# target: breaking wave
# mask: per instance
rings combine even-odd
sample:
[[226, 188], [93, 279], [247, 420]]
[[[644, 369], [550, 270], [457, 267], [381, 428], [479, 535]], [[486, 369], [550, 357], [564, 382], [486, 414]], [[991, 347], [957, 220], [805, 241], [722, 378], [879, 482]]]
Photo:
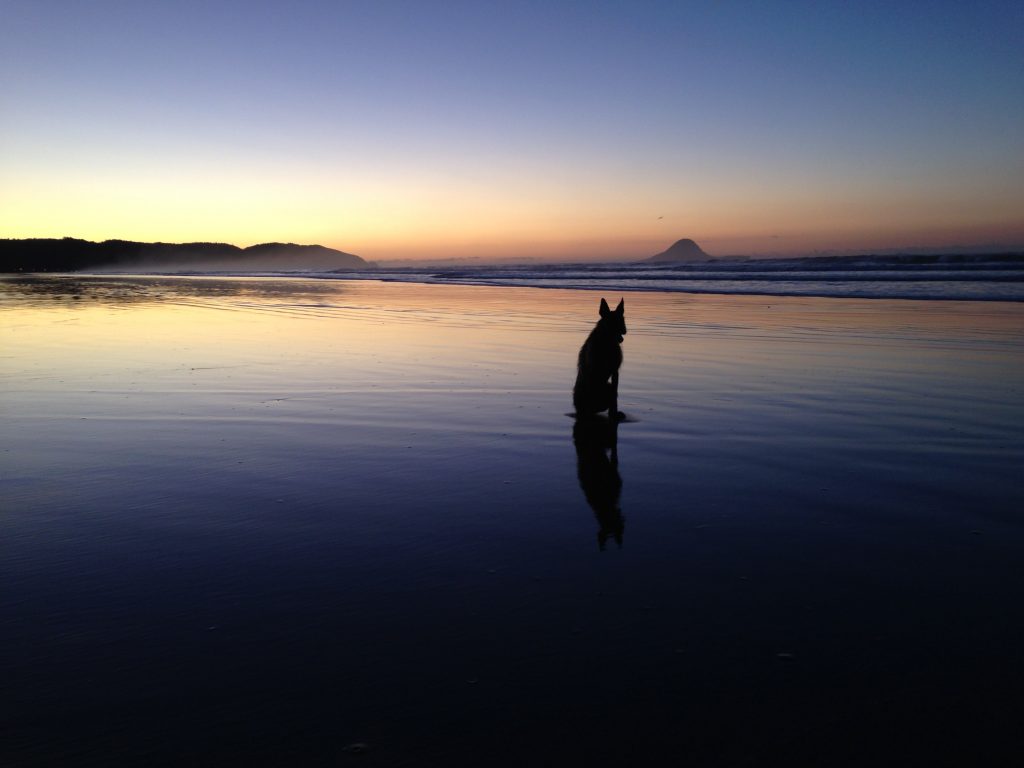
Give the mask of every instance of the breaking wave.
[[695, 264], [555, 264], [551, 265], [396, 268], [362, 272], [320, 273], [316, 277], [414, 282], [552, 288], [760, 295], [959, 300], [1024, 301], [1024, 254], [979, 255], [928, 257], [913, 256], [831, 257], [780, 260], [718, 261]]

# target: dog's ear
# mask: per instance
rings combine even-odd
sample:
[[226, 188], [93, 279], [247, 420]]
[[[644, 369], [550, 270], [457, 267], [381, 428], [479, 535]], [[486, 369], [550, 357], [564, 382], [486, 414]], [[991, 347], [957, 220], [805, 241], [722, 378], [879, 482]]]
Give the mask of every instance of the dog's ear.
[[603, 297], [600, 303], [600, 317], [606, 317], [612, 313], [607, 303]]
[[616, 308], [615, 312], [621, 314], [624, 312], [624, 299], [620, 299], [620, 301], [617, 307]]

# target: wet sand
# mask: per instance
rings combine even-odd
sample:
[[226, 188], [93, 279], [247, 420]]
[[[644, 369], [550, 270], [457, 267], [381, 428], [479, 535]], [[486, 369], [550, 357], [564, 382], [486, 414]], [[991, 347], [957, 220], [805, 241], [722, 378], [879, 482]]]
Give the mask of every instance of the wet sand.
[[594, 323], [600, 294], [583, 291], [269, 279], [27, 278], [0, 281], [0, 436], [0, 648], [4, 681], [4, 765], [225, 765], [734, 765], [993, 765], [1021, 750], [1024, 505], [1024, 304], [628, 294], [620, 406], [631, 418], [612, 434], [607, 425], [574, 430], [570, 397], [577, 349]]

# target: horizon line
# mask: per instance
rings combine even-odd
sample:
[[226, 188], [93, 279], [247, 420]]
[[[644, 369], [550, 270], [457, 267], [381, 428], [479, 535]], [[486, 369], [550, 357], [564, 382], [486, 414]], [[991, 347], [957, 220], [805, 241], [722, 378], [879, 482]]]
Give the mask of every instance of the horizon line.
[[[969, 244], [892, 246], [869, 248], [857, 248], [841, 247], [767, 251], [760, 249], [719, 254], [710, 253], [693, 238], [676, 238], [658, 253], [608, 254], [587, 256], [564, 254], [536, 254], [524, 253], [496, 255], [365, 256], [353, 250], [315, 242], [297, 242], [290, 240], [266, 240], [243, 245], [227, 241], [210, 239], [173, 241], [159, 240], [135, 240], [117, 237], [93, 240], [72, 235], [49, 237], [0, 237], [0, 241], [14, 242], [40, 240], [69, 240], [97, 244], [116, 242], [165, 245], [226, 245], [244, 250], [263, 245], [281, 245], [303, 247], [319, 247], [336, 251], [380, 264], [388, 262], [428, 264], [432, 262], [466, 262], [505, 263], [521, 261], [538, 262], [585, 263], [645, 260], [662, 253], [680, 241], [691, 240], [711, 259], [771, 259], [864, 256], [1007, 254], [1024, 252], [1024, 243], [978, 242]], [[712, 238], [718, 240], [729, 238]]]

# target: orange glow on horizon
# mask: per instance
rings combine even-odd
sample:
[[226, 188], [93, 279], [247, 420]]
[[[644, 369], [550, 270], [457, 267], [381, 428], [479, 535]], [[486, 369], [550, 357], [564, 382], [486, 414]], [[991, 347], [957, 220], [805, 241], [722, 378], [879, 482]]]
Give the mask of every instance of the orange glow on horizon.
[[633, 259], [659, 253], [680, 237], [694, 238], [710, 255], [796, 255], [816, 252], [925, 247], [1024, 246], [1024, 202], [1005, 189], [984, 196], [966, 182], [927, 199], [899, 186], [868, 188], [836, 183], [824, 194], [812, 185], [769, 189], [765, 185], [734, 179], [676, 187], [639, 183], [576, 186], [565, 181], [531, 185], [526, 178], [514, 176], [489, 184], [428, 174], [383, 176], [372, 182], [323, 171], [306, 176], [269, 168], [240, 171], [219, 178], [185, 167], [171, 177], [147, 179], [125, 170], [98, 180], [87, 173], [56, 172], [44, 178], [20, 178], [0, 188], [0, 237], [77, 237], [90, 240], [120, 239], [171, 242], [218, 241], [244, 246], [269, 241], [317, 243], [375, 260], [448, 258]]

